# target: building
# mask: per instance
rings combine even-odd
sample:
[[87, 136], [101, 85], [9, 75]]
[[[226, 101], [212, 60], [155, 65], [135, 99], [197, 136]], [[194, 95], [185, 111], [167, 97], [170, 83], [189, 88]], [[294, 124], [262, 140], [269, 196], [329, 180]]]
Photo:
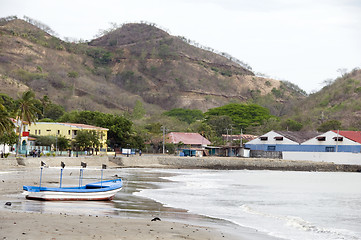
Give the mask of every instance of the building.
[[293, 131], [273, 131], [273, 130], [255, 139], [250, 141], [245, 144], [245, 148], [249, 148], [250, 150], [273, 151], [280, 151], [278, 152], [287, 151], [303, 151], [301, 144], [311, 138], [318, 136], [321, 133], [315, 132]]
[[208, 151], [204, 151], [206, 146], [211, 144], [211, 142], [198, 133], [178, 132], [172, 132], [166, 135], [166, 143], [171, 143], [181, 145], [179, 148], [181, 155], [188, 156], [199, 156], [208, 155]]
[[325, 133], [320, 134], [302, 143], [302, 151], [313, 152], [342, 152], [361, 153], [361, 131], [345, 131], [333, 130]]
[[[29, 135], [29, 123], [25, 121], [23, 121], [23, 128], [21, 132], [22, 135], [20, 139], [20, 143], [19, 154], [28, 154]], [[11, 119], [14, 124], [14, 130], [19, 137], [20, 132], [21, 120], [19, 119]], [[11, 149], [14, 154], [16, 151], [16, 144], [12, 147], [10, 147], [9, 151], [9, 153]]]
[[182, 143], [190, 147], [199, 147], [201, 148], [211, 144], [211, 142], [198, 133], [182, 132], [171, 132], [166, 135], [166, 142], [169, 143], [177, 144]]
[[29, 133], [36, 136], [62, 136], [70, 140], [75, 139], [79, 131], [86, 130], [91, 131], [89, 130], [95, 131], [98, 133], [100, 144], [101, 142], [101, 147], [100, 151], [106, 151], [107, 147], [106, 140], [107, 142], [107, 135], [108, 129], [106, 128], [98, 127], [90, 125], [74, 123], [66, 123], [46, 122], [38, 122], [29, 126]]

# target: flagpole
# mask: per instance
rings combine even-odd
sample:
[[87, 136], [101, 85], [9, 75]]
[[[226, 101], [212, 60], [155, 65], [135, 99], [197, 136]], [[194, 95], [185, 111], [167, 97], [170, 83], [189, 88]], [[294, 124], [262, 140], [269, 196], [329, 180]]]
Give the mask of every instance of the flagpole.
[[42, 175], [43, 167], [41, 167], [40, 181], [39, 185], [39, 189], [41, 189]]
[[60, 189], [62, 186], [62, 180], [63, 170], [65, 166], [64, 162], [61, 162], [61, 169], [60, 182]]

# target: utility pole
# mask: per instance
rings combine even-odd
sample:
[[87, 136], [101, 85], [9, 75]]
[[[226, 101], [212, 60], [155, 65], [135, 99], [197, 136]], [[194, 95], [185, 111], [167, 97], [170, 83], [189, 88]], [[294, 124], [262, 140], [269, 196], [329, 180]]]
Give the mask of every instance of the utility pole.
[[165, 130], [166, 132], [165, 126], [162, 126], [163, 138], [163, 144], [162, 148], [163, 152], [162, 150], [163, 154], [165, 154]]
[[242, 134], [243, 136], [242, 130], [241, 128], [240, 141], [240, 147], [242, 148], [243, 143]]

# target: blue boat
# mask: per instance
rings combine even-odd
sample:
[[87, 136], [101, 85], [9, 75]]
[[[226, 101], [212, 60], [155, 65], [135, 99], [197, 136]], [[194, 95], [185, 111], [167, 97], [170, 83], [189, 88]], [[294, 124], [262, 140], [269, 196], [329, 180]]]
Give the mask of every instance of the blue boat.
[[23, 186], [24, 193], [27, 199], [40, 200], [49, 201], [53, 200], [58, 201], [63, 201], [86, 200], [112, 200], [115, 194], [122, 189], [122, 179], [113, 179], [115, 180], [110, 180], [91, 183], [78, 187], [50, 187], [28, 186]]

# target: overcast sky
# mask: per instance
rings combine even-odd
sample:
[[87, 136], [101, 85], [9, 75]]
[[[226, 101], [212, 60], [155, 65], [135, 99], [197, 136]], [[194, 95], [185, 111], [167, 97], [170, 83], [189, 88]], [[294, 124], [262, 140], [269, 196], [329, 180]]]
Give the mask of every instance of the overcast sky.
[[100, 29], [110, 29], [110, 23], [118, 23], [146, 21], [154, 23], [168, 30], [173, 35], [182, 36], [219, 51], [228, 53], [251, 66], [254, 72], [259, 72], [279, 80], [286, 80], [296, 84], [309, 93], [321, 89], [323, 81], [336, 78], [341, 75], [337, 70], [341, 68], [351, 70], [357, 67], [361, 67], [361, 0], [355, 0], [130, 0], [104, 0], [100, 1], [90, 0], [0, 0], [0, 17], [15, 15], [19, 17], [27, 16], [46, 24], [63, 38], [68, 37], [86, 40], [91, 40], [98, 34]]

